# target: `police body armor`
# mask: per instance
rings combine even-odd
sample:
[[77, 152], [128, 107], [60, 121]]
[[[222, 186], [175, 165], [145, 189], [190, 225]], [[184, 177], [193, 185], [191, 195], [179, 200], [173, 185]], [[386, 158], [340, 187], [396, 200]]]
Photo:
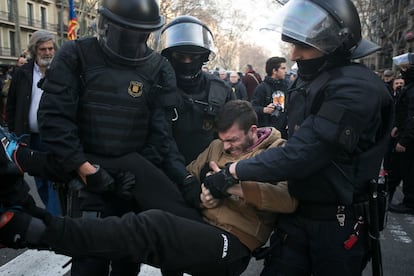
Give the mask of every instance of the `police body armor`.
[[172, 115], [173, 130], [173, 134], [180, 152], [184, 155], [187, 164], [193, 160], [205, 149], [206, 149], [211, 141], [216, 138], [214, 131], [214, 118], [218, 111], [227, 101], [231, 99], [231, 89], [223, 82], [210, 74], [204, 73], [197, 88], [193, 89], [198, 89], [197, 93], [187, 94], [181, 90], [179, 92], [180, 98], [177, 106]]
[[89, 153], [108, 156], [120, 156], [132, 152], [139, 152], [145, 144], [148, 133], [150, 112], [149, 105], [149, 95], [155, 82], [154, 77], [158, 75], [162, 58], [153, 53], [144, 58], [142, 62], [134, 67], [118, 66], [113, 64], [109, 66], [96, 38], [88, 38], [77, 41], [82, 67], [83, 92], [80, 97], [79, 119], [80, 133], [85, 151]]
[[[353, 203], [368, 200], [370, 180], [377, 178], [379, 173], [382, 158], [385, 152], [388, 134], [391, 128], [392, 117], [391, 115], [392, 105], [384, 107], [381, 112], [384, 122], [376, 136], [377, 141], [375, 145], [365, 146], [358, 143], [355, 150], [351, 151], [347, 150], [348, 138], [343, 135], [339, 135], [337, 143], [342, 149], [338, 153], [335, 159], [327, 167], [308, 177], [304, 180], [291, 180], [289, 181], [304, 182], [297, 185], [291, 185], [289, 189], [293, 195], [304, 201], [315, 202], [326, 204], [335, 204], [350, 205]], [[341, 75], [358, 74], [364, 74], [359, 64], [335, 68], [324, 72], [311, 82], [301, 85], [296, 81], [292, 88], [288, 92], [287, 102], [288, 106], [288, 124], [289, 136], [293, 135], [293, 133], [303, 122], [309, 115], [316, 115], [332, 119], [334, 114], [339, 112], [338, 110], [326, 108], [322, 106], [324, 98], [323, 88], [329, 80], [333, 80], [341, 77]], [[335, 123], [343, 125], [342, 131], [346, 131], [347, 127], [357, 127], [358, 118], [350, 119], [348, 117], [347, 121], [339, 121]]]

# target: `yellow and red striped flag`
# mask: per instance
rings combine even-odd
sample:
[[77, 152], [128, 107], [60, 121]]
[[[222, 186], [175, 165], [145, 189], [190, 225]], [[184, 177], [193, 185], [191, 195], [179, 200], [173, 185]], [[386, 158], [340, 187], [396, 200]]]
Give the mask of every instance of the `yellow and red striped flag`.
[[73, 0], [69, 0], [69, 19], [67, 35], [69, 40], [75, 40], [77, 37], [78, 22], [75, 10], [75, 8]]

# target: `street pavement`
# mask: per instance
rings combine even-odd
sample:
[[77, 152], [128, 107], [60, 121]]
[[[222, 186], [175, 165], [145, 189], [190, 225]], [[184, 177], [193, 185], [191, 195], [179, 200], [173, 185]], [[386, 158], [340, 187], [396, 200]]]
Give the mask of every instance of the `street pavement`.
[[[381, 245], [383, 258], [384, 276], [390, 276], [396, 275], [401, 276], [414, 276], [414, 215], [389, 213], [387, 227], [381, 234]], [[70, 275], [70, 266], [69, 262], [70, 258], [47, 251], [27, 250], [0, 249], [0, 275], [17, 276], [66, 276]], [[252, 259], [248, 267], [242, 276], [258, 276], [263, 266], [263, 262]], [[160, 270], [147, 265], [143, 265], [138, 276], [161, 276]], [[402, 196], [399, 187], [395, 196], [394, 202], [398, 202]], [[363, 274], [365, 276], [371, 275], [371, 269], [369, 263]], [[33, 189], [32, 194], [36, 201], [41, 202], [37, 194]], [[34, 184], [30, 176], [27, 179], [29, 184], [33, 188]]]

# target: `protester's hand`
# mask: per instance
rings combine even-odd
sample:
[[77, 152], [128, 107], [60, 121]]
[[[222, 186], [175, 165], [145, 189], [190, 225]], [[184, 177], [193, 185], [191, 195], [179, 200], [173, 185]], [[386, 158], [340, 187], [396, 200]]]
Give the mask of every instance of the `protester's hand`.
[[86, 185], [85, 189], [90, 192], [95, 193], [101, 193], [114, 190], [114, 184], [115, 182], [112, 176], [104, 169], [98, 165], [94, 165], [96, 169], [96, 172], [92, 174], [86, 175]]
[[191, 206], [195, 208], [200, 209], [200, 195], [202, 190], [201, 189], [201, 185], [198, 179], [192, 175], [188, 175], [184, 180], [181, 186], [181, 191], [184, 198], [187, 203]]
[[204, 207], [208, 209], [214, 208], [218, 206], [220, 202], [220, 200], [213, 197], [210, 192], [205, 186], [203, 183], [201, 186], [201, 190], [200, 199], [203, 206]]
[[231, 163], [226, 164], [225, 168], [219, 171], [216, 162], [210, 162], [210, 167], [215, 173], [208, 176], [204, 179], [204, 184], [214, 198], [219, 199], [226, 198], [231, 195], [227, 192], [228, 188], [240, 182], [236, 179], [230, 174], [229, 168]]

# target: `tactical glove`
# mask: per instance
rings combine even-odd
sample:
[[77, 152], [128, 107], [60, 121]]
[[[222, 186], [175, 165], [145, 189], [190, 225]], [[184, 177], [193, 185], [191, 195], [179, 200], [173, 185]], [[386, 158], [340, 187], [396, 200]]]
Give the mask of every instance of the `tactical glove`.
[[221, 199], [229, 197], [230, 195], [227, 191], [228, 188], [240, 182], [239, 181], [239, 180], [234, 178], [229, 171], [229, 166], [230, 168], [231, 163], [227, 163], [224, 169], [223, 169], [216, 173], [206, 177], [204, 180], [204, 184], [207, 189], [209, 189], [210, 192], [213, 197], [217, 199]]
[[201, 209], [200, 205], [201, 201], [200, 199], [201, 189], [201, 185], [198, 179], [191, 175], [185, 178], [181, 186], [181, 191], [184, 198], [187, 203], [191, 206], [197, 209]]
[[119, 172], [115, 175], [114, 176], [116, 184], [115, 193], [121, 198], [125, 200], [131, 200], [133, 197], [133, 190], [136, 184], [135, 175], [132, 173], [128, 171], [122, 171], [120, 172]]
[[91, 174], [86, 176], [86, 185], [85, 189], [90, 192], [95, 193], [101, 193], [114, 190], [114, 180], [110, 174], [104, 169], [98, 165], [94, 165], [97, 169], [97, 171], [93, 174]]

